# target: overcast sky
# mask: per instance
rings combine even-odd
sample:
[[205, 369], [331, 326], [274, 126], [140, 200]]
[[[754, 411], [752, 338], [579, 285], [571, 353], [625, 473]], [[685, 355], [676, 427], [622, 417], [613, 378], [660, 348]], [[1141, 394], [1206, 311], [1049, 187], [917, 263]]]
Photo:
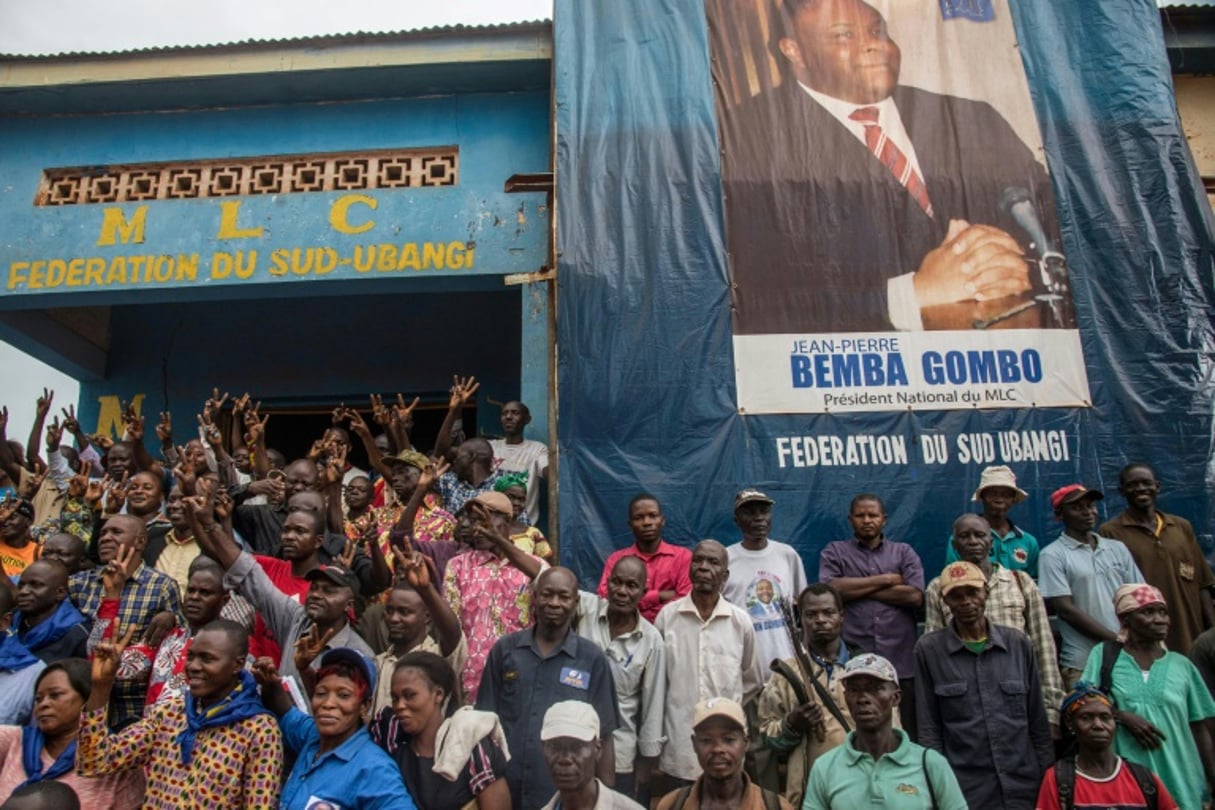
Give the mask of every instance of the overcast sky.
[[141, 0], [102, 2], [96, 0], [0, 0], [0, 54], [48, 54], [79, 51], [110, 51], [159, 46], [223, 43], [248, 39], [266, 39], [364, 31], [390, 31], [451, 24], [484, 24], [550, 18], [553, 0], [328, 0]]
[[[553, 0], [339, 0], [118, 0], [112, 3], [95, 0], [0, 0], [0, 54], [45, 54], [126, 50], [146, 47], [220, 43], [254, 39], [269, 39], [341, 33], [390, 31], [459, 24], [486, 24], [550, 18]], [[3, 381], [0, 403], [10, 409], [10, 437], [25, 442], [33, 417], [35, 401], [45, 385], [55, 390], [55, 408], [78, 401], [79, 385], [72, 379], [0, 341], [0, 377]]]

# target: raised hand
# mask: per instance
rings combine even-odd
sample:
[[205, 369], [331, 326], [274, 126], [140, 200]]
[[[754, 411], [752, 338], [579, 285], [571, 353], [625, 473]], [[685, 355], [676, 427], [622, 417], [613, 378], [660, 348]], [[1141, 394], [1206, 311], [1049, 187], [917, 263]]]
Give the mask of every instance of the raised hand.
[[361, 438], [369, 439], [371, 435], [369, 427], [361, 415], [355, 410], [351, 408], [346, 408], [344, 415], [348, 421], [351, 431]]
[[60, 411], [64, 417], [63, 426], [64, 430], [73, 434], [80, 433], [80, 426], [76, 416], [74, 404], [70, 404], [65, 408]]
[[43, 395], [37, 398], [36, 403], [36, 416], [38, 420], [43, 420], [49, 412], [53, 401], [54, 392], [44, 387]]
[[123, 545], [119, 545], [115, 559], [106, 564], [102, 572], [102, 584], [108, 596], [115, 597], [120, 595], [128, 579], [133, 575], [141, 560], [141, 553], [133, 547]]
[[115, 481], [111, 480], [106, 487], [106, 511], [110, 514], [114, 514], [120, 511], [126, 501], [127, 493], [129, 486], [129, 478], [130, 474], [127, 470], [120, 481]]
[[244, 421], [246, 430], [245, 441], [247, 445], [252, 447], [264, 440], [266, 426], [271, 415], [267, 414], [264, 418], [259, 418], [257, 407], [244, 412]]
[[9, 414], [7, 406], [0, 406], [0, 437], [4, 436], [9, 418]]
[[41, 487], [49, 471], [48, 469], [43, 469], [26, 477], [20, 484], [18, 488], [18, 493], [21, 498], [32, 499]]
[[[77, 499], [84, 497], [89, 485], [90, 466], [88, 462], [81, 461], [77, 473], [70, 480], [68, 486], [68, 498]], [[98, 497], [100, 497], [100, 489], [98, 489]]]
[[433, 567], [433, 562], [419, 552], [415, 551], [407, 553], [400, 549], [393, 547], [395, 570], [398, 579], [403, 579], [416, 590], [420, 590], [431, 587], [431, 583], [437, 581], [437, 573]]
[[437, 480], [450, 470], [450, 463], [443, 459], [432, 459], [423, 469], [419, 475], [417, 487], [424, 491], [431, 488]]
[[[105, 482], [101, 480], [88, 480], [87, 472], [82, 473], [86, 483], [83, 495], [85, 502], [91, 509], [96, 510], [101, 501], [105, 491]], [[82, 466], [87, 467], [87, 463], [82, 463]]]
[[156, 426], [155, 431], [157, 437], [162, 444], [167, 446], [172, 444], [172, 428], [171, 413], [167, 411], [159, 413], [159, 420]]
[[135, 411], [134, 404], [120, 401], [122, 411], [121, 418], [124, 425], [125, 437], [128, 441], [137, 442], [142, 440], [144, 433], [145, 422], [144, 418]]
[[234, 418], [239, 419], [243, 416], [244, 412], [248, 409], [250, 401], [250, 396], [248, 392], [233, 400], [233, 414]]
[[227, 401], [230, 395], [226, 392], [221, 396], [218, 388], [213, 388], [212, 397], [205, 401], [203, 411], [203, 416], [207, 423], [211, 423], [216, 413], [221, 410], [223, 406]]
[[252, 673], [258, 685], [264, 688], [269, 686], [276, 687], [281, 685], [281, 677], [272, 658], [263, 656], [256, 659], [251, 668]]
[[373, 420], [383, 427], [387, 427], [389, 423], [389, 410], [384, 406], [381, 395], [376, 394], [369, 394]]
[[462, 378], [458, 375], [453, 375], [453, 379], [454, 383], [450, 391], [449, 407], [454, 409], [466, 407], [469, 400], [478, 389], [479, 385], [474, 376]]
[[112, 685], [117, 675], [123, 652], [131, 642], [138, 627], [133, 625], [120, 635], [120, 623], [115, 619], [113, 637], [109, 640], [100, 642], [94, 650], [92, 664], [92, 679], [94, 691], [99, 683]]
[[215, 425], [213, 421], [207, 421], [204, 415], [201, 414], [197, 416], [199, 425], [202, 430], [205, 439], [212, 448], [218, 450], [222, 444], [222, 434], [219, 428]]
[[58, 417], [55, 417], [47, 427], [45, 436], [46, 448], [48, 454], [57, 450], [62, 443], [63, 427]]
[[329, 444], [321, 437], [313, 442], [307, 454], [308, 459], [315, 462], [325, 455]]
[[107, 452], [113, 445], [114, 441], [109, 435], [103, 434], [95, 434], [87, 437], [90, 443], [103, 452]]
[[323, 651], [336, 634], [338, 628], [332, 627], [322, 635], [314, 623], [309, 633], [300, 636], [295, 645], [293, 656], [294, 663], [298, 671], [302, 672], [310, 668], [312, 663]]
[[196, 494], [196, 486], [197, 478], [192, 467], [188, 467], [184, 461], [185, 456], [183, 447], [177, 447], [177, 457], [180, 461], [172, 470], [173, 475], [183, 495], [187, 496]]
[[406, 405], [403, 394], [397, 393], [397, 402], [392, 408], [392, 415], [400, 424], [405, 424], [410, 418], [414, 410], [420, 401], [420, 397], [415, 397], [412, 402]]
[[17, 502], [10, 492], [3, 501], [0, 501], [0, 525], [9, 519], [15, 511], [17, 506]]

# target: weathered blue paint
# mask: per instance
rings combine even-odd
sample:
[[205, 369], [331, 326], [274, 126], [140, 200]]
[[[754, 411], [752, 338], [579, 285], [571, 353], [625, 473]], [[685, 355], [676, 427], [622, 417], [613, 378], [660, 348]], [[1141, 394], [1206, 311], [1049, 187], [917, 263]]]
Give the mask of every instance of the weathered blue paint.
[[[513, 173], [543, 170], [547, 165], [548, 98], [544, 93], [513, 93], [215, 110], [107, 115], [10, 118], [0, 130], [0, 218], [5, 231], [0, 251], [0, 310], [51, 306], [67, 306], [145, 302], [147, 293], [169, 291], [168, 300], [194, 300], [201, 294], [235, 298], [285, 295], [283, 288], [350, 281], [363, 285], [396, 278], [419, 279], [534, 271], [544, 263], [548, 216], [542, 194], [505, 195], [502, 183]], [[98, 245], [106, 203], [37, 208], [33, 203], [43, 168], [452, 145], [460, 150], [459, 184], [454, 187], [265, 195], [201, 200], [157, 201], [119, 206], [128, 222], [146, 204], [143, 243]], [[43, 261], [104, 258], [108, 284], [69, 287], [64, 267], [56, 265], [62, 283], [52, 287]], [[405, 245], [425, 243], [444, 255], [444, 268], [414, 269], [400, 259]], [[346, 193], [362, 196], [347, 212], [350, 225], [375, 224], [360, 234], [339, 233], [330, 223], [331, 206]], [[164, 279], [143, 272], [138, 281], [121, 281], [111, 260], [115, 257], [148, 257]], [[235, 226], [244, 232], [260, 228], [260, 235], [219, 240], [222, 204], [241, 203]], [[249, 278], [237, 277], [242, 258]]]

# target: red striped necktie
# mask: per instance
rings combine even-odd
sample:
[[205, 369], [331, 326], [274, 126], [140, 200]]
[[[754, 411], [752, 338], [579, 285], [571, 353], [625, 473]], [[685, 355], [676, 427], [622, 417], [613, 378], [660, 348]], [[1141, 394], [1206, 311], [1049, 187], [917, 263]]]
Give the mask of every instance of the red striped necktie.
[[933, 217], [933, 209], [924, 181], [915, 170], [905, 153], [888, 137], [879, 124], [879, 110], [876, 106], [857, 108], [848, 118], [864, 125], [864, 131], [867, 147], [891, 172], [929, 217]]

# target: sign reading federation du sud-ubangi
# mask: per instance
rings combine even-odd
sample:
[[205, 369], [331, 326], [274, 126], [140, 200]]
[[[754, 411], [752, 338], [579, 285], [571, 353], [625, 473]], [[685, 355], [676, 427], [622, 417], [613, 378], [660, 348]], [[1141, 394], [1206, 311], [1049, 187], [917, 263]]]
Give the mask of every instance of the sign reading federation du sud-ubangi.
[[723, 186], [729, 247], [738, 407], [745, 413], [801, 413], [1090, 405], [1088, 385], [1052, 187], [1011, 20], [984, 3], [968, 3], [958, 14], [946, 14], [935, 4], [747, 0], [706, 3], [723, 151]]

